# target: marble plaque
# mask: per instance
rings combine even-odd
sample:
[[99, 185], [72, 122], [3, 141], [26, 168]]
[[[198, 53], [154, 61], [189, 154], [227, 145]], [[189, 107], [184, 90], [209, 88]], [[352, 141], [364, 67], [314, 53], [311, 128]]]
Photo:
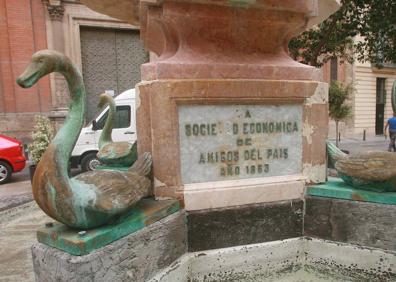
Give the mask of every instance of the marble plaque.
[[182, 182], [186, 184], [203, 182], [287, 175], [301, 173], [302, 169], [302, 105], [181, 105], [179, 109], [179, 125], [181, 169]]

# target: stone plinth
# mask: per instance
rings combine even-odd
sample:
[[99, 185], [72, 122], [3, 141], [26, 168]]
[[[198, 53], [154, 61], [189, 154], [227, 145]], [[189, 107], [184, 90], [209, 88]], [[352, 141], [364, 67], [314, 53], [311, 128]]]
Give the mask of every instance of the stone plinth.
[[94, 281], [97, 282], [120, 281], [146, 281], [157, 272], [168, 266], [187, 251], [187, 233], [185, 223], [185, 216], [183, 212], [177, 212], [147, 227], [120, 239], [96, 251], [84, 256], [74, 256], [59, 250], [40, 243], [33, 244], [32, 253], [34, 269], [36, 277], [36, 281], [45, 282], [55, 281], [66, 282]]
[[318, 185], [313, 185], [307, 188], [307, 194], [311, 196], [323, 197], [348, 200], [368, 202], [387, 204], [392, 205], [396, 205], [396, 192], [373, 192], [375, 189], [374, 183], [372, 191], [368, 191], [364, 190], [356, 189], [346, 184], [343, 180], [339, 178], [329, 177], [328, 182]]
[[128, 213], [106, 225], [86, 231], [76, 230], [59, 223], [56, 223], [51, 226], [42, 228], [37, 231], [37, 237], [38, 241], [49, 246], [59, 249], [72, 255], [85, 255], [109, 244], [123, 237], [139, 230], [179, 210], [179, 203], [175, 200], [156, 201], [152, 199], [143, 199], [132, 209]]

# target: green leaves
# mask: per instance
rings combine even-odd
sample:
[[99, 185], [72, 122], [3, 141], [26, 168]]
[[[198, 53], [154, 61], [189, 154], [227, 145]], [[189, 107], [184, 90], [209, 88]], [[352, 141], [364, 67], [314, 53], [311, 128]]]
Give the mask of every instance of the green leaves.
[[349, 97], [353, 91], [353, 89], [351, 85], [344, 86], [340, 83], [336, 81], [332, 81], [329, 88], [329, 113], [330, 117], [336, 121], [339, 121], [351, 116], [352, 112], [352, 108], [351, 105], [347, 104]]
[[32, 136], [33, 142], [28, 145], [29, 158], [33, 163], [37, 164], [40, 160], [46, 149], [51, 141], [53, 137], [53, 130], [50, 121], [47, 117], [38, 115], [35, 118], [36, 124], [33, 131]]
[[[368, 61], [380, 67], [387, 63], [396, 62], [396, 0], [342, 0], [342, 7], [325, 21], [316, 27], [303, 33], [290, 41], [289, 46], [290, 53], [293, 58], [307, 64], [318, 67], [322, 66], [324, 63], [333, 57], [339, 57], [351, 63], [354, 59], [353, 53], [356, 55], [356, 59], [363, 62]], [[355, 40], [359, 34], [362, 40]]]

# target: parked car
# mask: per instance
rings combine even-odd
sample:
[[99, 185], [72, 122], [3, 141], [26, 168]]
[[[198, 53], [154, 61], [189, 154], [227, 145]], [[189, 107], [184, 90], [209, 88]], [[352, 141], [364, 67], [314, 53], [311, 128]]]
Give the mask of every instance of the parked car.
[[[108, 114], [109, 107], [106, 107], [98, 116], [85, 127], [81, 131], [80, 135], [72, 152], [71, 161], [71, 167], [75, 168], [80, 165], [82, 171], [94, 170], [96, 166], [100, 164], [96, 156], [98, 151], [98, 142]], [[114, 100], [116, 104], [116, 115], [115, 124], [112, 133], [112, 138], [114, 142], [125, 141], [132, 143], [136, 141], [136, 125], [135, 102], [135, 89], [130, 89], [117, 96]]]
[[0, 185], [5, 183], [9, 181], [13, 173], [19, 172], [19, 171], [23, 170], [26, 164], [26, 159], [24, 155], [23, 143], [17, 140], [4, 135], [0, 135]]

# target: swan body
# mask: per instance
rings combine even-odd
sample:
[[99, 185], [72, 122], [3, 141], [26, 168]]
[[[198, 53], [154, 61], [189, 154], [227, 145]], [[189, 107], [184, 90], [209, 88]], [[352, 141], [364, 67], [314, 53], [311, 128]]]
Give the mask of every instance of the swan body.
[[[361, 152], [353, 155], [348, 155], [344, 153], [331, 142], [330, 141], [326, 141], [328, 155], [331, 161], [334, 165], [341, 179], [348, 184], [355, 188], [380, 192], [392, 192], [396, 191], [396, 152], [374, 151]], [[396, 113], [396, 81], [394, 81], [392, 88], [391, 101], [393, 112]]]
[[59, 72], [64, 76], [68, 84], [71, 101], [67, 118], [43, 155], [41, 160], [37, 166], [33, 180], [32, 187], [35, 200], [43, 211], [51, 217], [73, 228], [84, 229], [90, 229], [107, 223], [114, 218], [121, 215], [142, 198], [151, 195], [151, 181], [148, 176], [150, 174], [152, 161], [149, 153], [143, 154], [128, 171], [101, 170], [84, 173], [70, 179], [68, 173], [68, 164], [71, 153], [84, 123], [85, 107], [85, 90], [81, 74], [74, 64], [64, 55], [55, 51], [43, 50], [34, 54], [26, 70], [17, 80], [18, 84], [25, 88], [33, 86], [41, 77], [53, 72]]
[[99, 140], [99, 151], [97, 157], [102, 164], [109, 166], [121, 166], [128, 167], [132, 165], [136, 160], [137, 156], [137, 145], [135, 141], [134, 144], [125, 141], [123, 142], [114, 142], [111, 136], [115, 121], [116, 107], [114, 100], [110, 95], [104, 93], [100, 95], [98, 107], [102, 107], [107, 104], [109, 105], [109, 110], [108, 115]]
[[327, 150], [331, 161], [334, 165], [340, 178], [345, 182], [353, 187], [358, 189], [369, 190], [379, 192], [385, 192], [396, 191], [396, 153], [381, 151], [375, 151], [361, 152], [357, 154], [350, 155], [346, 154], [336, 147], [334, 143], [327, 141]]

